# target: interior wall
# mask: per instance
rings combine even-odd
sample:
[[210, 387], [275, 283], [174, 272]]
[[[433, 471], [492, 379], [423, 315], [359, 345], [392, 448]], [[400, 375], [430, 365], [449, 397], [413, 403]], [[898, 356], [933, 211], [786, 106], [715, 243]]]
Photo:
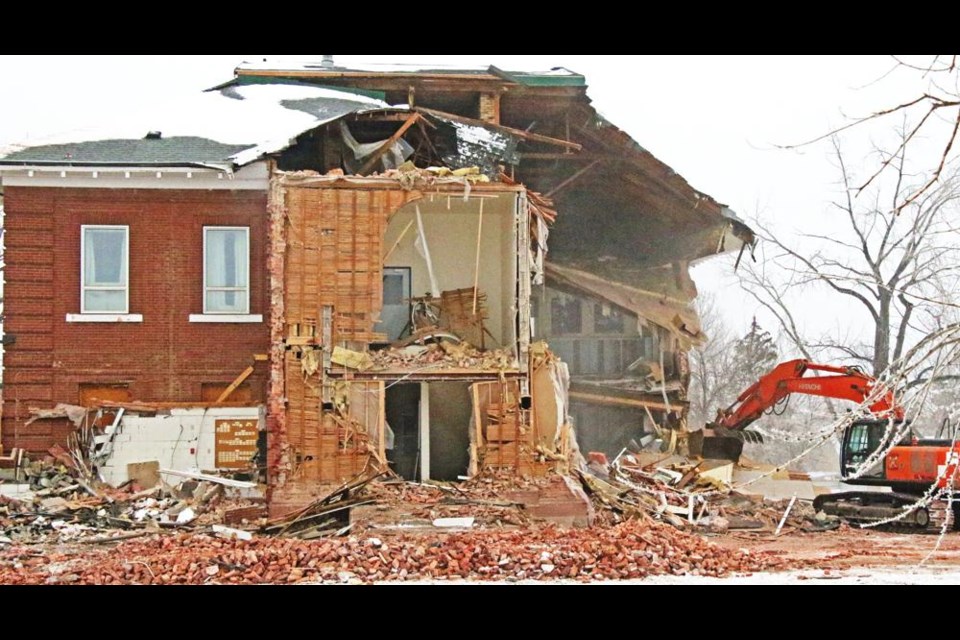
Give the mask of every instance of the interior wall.
[[595, 451], [605, 453], [611, 460], [633, 440], [639, 442], [645, 433], [644, 425], [645, 413], [641, 408], [599, 406], [584, 402], [572, 401], [570, 405], [570, 413], [574, 420], [577, 441], [581, 451], [585, 453]]
[[431, 292], [437, 298], [440, 292], [472, 287], [474, 283], [481, 199], [484, 203], [480, 245], [479, 289], [485, 294], [488, 317], [486, 327], [495, 338], [496, 346], [511, 346], [515, 343], [516, 267], [515, 194], [510, 193], [493, 198], [471, 197], [467, 203], [459, 196], [429, 195], [418, 202], [405, 205], [390, 218], [383, 245], [388, 252], [400, 238], [399, 243], [385, 262], [384, 267], [410, 267], [412, 274], [412, 296], [422, 296], [431, 289], [428, 269], [415, 244], [418, 237], [416, 206], [420, 208], [426, 238], [439, 291]]
[[445, 481], [455, 481], [459, 476], [467, 474], [469, 464], [470, 424], [472, 409], [470, 382], [439, 382], [429, 384], [430, 479]]

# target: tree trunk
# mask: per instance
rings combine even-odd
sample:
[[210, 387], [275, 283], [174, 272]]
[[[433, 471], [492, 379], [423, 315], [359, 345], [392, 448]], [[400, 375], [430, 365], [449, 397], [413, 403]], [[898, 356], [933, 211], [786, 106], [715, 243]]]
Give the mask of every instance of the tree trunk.
[[873, 374], [876, 378], [889, 367], [890, 351], [890, 319], [892, 297], [891, 292], [881, 288], [878, 309], [878, 316], [875, 327], [875, 332], [873, 362]]

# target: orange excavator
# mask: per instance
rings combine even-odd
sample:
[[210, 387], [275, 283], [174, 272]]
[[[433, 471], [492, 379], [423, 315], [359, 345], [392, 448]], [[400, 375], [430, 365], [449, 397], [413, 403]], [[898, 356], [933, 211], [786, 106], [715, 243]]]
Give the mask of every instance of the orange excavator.
[[[948, 511], [945, 501], [936, 501], [917, 507], [918, 498], [929, 491], [935, 482], [941, 489], [954, 481], [960, 459], [960, 445], [955, 438], [944, 439], [942, 427], [936, 439], [920, 439], [910, 433], [891, 448], [884, 459], [858, 478], [845, 481], [849, 484], [890, 488], [890, 491], [858, 491], [821, 495], [814, 500], [814, 507], [819, 511], [856, 521], [880, 520], [907, 514], [900, 522], [925, 528], [942, 525], [944, 520], [960, 513], [960, 501], [954, 508], [955, 514]], [[688, 447], [691, 454], [713, 459], [739, 460], [745, 442], [762, 442], [761, 435], [746, 428], [766, 413], [778, 411], [796, 393], [863, 402], [873, 394], [877, 381], [857, 367], [839, 367], [812, 363], [801, 359], [781, 363], [747, 389], [727, 409], [720, 409], [714, 422], [688, 435]], [[842, 438], [840, 466], [843, 475], [851, 474], [877, 450], [888, 447], [893, 433], [897, 430], [890, 427], [904, 422], [904, 410], [897, 403], [892, 390], [885, 390], [868, 406], [873, 417], [854, 421], [845, 431]], [[806, 376], [816, 371], [820, 376]]]

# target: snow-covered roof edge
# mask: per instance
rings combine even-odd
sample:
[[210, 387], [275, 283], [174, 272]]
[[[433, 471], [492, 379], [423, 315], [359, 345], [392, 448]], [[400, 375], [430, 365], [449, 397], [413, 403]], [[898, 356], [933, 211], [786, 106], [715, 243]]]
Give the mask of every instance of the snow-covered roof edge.
[[[132, 116], [115, 118], [109, 125], [57, 134], [24, 142], [8, 144], [0, 149], [0, 164], [13, 165], [35, 163], [55, 166], [85, 164], [121, 165], [129, 162], [125, 149], [141, 143], [155, 131], [166, 144], [160, 153], [150, 156], [150, 150], [137, 149], [147, 155], [140, 163], [161, 165], [208, 166], [229, 169], [246, 165], [291, 146], [299, 135], [352, 113], [391, 108], [386, 102], [350, 91], [278, 82], [235, 86], [228, 84], [215, 91], [208, 91]], [[196, 156], [197, 141], [233, 147], [211, 159], [209, 148], [203, 158]], [[76, 146], [81, 153], [75, 153], [71, 146]]]

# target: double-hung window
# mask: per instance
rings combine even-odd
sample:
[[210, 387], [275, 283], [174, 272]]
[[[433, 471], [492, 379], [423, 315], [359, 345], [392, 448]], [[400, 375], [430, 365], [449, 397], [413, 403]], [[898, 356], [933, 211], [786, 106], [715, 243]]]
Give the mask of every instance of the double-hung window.
[[81, 314], [127, 314], [129, 310], [129, 226], [93, 225], [81, 225], [81, 260], [82, 266], [81, 289]]
[[249, 264], [250, 251], [249, 246], [249, 227], [204, 227], [204, 296], [203, 309], [204, 315], [228, 314], [233, 315], [245, 315], [250, 313]]

